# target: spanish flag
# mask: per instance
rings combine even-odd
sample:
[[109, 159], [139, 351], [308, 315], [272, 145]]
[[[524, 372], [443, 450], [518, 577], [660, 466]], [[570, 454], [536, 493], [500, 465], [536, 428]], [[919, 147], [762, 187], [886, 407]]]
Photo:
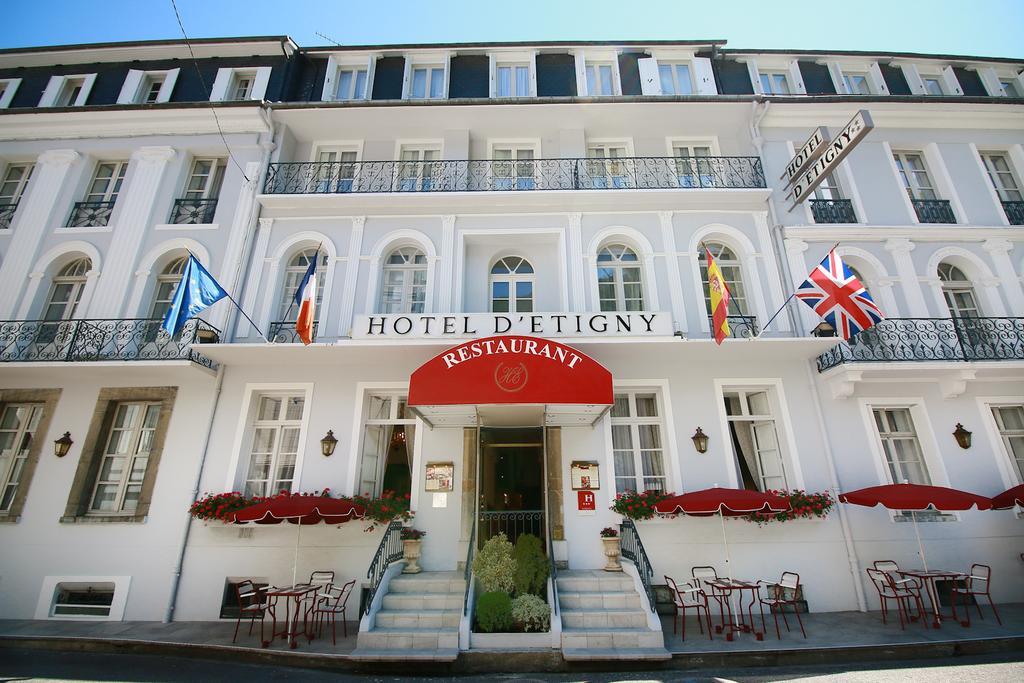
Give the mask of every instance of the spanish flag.
[[705, 248], [707, 259], [707, 276], [712, 316], [712, 328], [716, 342], [719, 346], [730, 334], [727, 314], [730, 295], [720, 268], [714, 260], [709, 250]]

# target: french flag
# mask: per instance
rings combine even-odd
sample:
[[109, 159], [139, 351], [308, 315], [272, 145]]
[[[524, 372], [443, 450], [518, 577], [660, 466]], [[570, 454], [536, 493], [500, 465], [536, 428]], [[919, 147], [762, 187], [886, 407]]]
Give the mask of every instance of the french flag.
[[317, 251], [298, 286], [295, 297], [295, 302], [299, 308], [295, 328], [298, 335], [304, 344], [307, 345], [313, 342], [317, 287], [316, 274], [316, 265], [319, 258], [319, 251]]

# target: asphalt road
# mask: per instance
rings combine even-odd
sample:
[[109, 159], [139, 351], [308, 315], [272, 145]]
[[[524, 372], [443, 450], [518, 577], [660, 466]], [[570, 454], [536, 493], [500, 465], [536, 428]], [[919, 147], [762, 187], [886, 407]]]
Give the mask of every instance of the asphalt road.
[[733, 681], [755, 683], [779, 681], [873, 683], [912, 681], [916, 683], [992, 683], [1024, 681], [1024, 653], [962, 657], [939, 660], [886, 661], [876, 667], [869, 663], [859, 665], [796, 667], [765, 669], [749, 668], [717, 671], [707, 670], [580, 674], [492, 674], [484, 676], [432, 677], [366, 676], [286, 667], [148, 655], [61, 652], [30, 649], [0, 649], [0, 681], [117, 681], [148, 682], [179, 681], [198, 682], [317, 681], [379, 683], [412, 680], [434, 683], [463, 683], [467, 681], [484, 680], [503, 683], [612, 683], [623, 681], [650, 683], [673, 683], [711, 681]]

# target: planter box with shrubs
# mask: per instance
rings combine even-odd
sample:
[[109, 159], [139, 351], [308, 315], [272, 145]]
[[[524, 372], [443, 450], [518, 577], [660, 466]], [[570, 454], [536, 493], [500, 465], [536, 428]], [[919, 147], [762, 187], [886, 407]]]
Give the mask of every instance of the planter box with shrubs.
[[[550, 628], [551, 608], [544, 600], [549, 572], [548, 558], [543, 553], [540, 539], [530, 534], [520, 535], [514, 547], [504, 534], [498, 534], [486, 542], [473, 561], [474, 576], [479, 585], [471, 647], [483, 648], [498, 647], [550, 647], [550, 638], [546, 635]], [[524, 634], [511, 638], [508, 634]]]

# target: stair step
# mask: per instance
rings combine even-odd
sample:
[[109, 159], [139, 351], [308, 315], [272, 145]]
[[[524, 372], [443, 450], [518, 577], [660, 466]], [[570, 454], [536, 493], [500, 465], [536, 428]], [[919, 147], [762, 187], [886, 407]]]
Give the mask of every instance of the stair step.
[[453, 609], [461, 611], [464, 605], [464, 598], [463, 594], [441, 593], [434, 594], [430, 593], [419, 594], [413, 593], [388, 593], [383, 596], [382, 608], [388, 610], [408, 610], [413, 611], [436, 610], [446, 610]]
[[459, 634], [457, 629], [450, 629], [426, 628], [422, 629], [398, 627], [377, 627], [370, 631], [360, 632], [357, 641], [357, 649], [398, 650], [404, 651], [413, 650], [433, 650], [454, 648], [458, 649]]
[[563, 647], [562, 654], [565, 661], [591, 661], [614, 660], [633, 660], [666, 661], [672, 658], [671, 653], [664, 648], [567, 648]]
[[383, 609], [376, 614], [375, 623], [378, 627], [387, 628], [442, 629], [442, 628], [455, 629], [459, 627], [462, 614], [461, 610], [422, 610], [416, 611]]
[[635, 585], [631, 577], [616, 573], [594, 572], [575, 572], [558, 575], [557, 582], [559, 592], [582, 593], [627, 592], [635, 592]]
[[593, 649], [648, 648], [664, 648], [664, 643], [663, 633], [659, 630], [655, 631], [644, 628], [585, 628], [563, 627], [561, 639], [562, 649], [580, 648]]
[[366, 648], [358, 648], [351, 653], [350, 658], [357, 661], [438, 661], [451, 662], [457, 659], [460, 650], [456, 647], [454, 648], [422, 649], [409, 649], [397, 650]]
[[580, 609], [586, 610], [591, 609], [623, 609], [630, 608], [643, 609], [639, 594], [634, 591], [608, 592], [563, 592], [559, 591], [559, 606], [564, 611]]
[[398, 575], [391, 579], [388, 589], [389, 593], [439, 594], [454, 594], [463, 595], [466, 587], [466, 582], [461, 574], [454, 572], [424, 572], [419, 574], [409, 575]]
[[637, 609], [563, 609], [561, 613], [563, 628], [608, 628], [612, 629], [629, 628], [646, 628], [648, 623], [646, 613]]

